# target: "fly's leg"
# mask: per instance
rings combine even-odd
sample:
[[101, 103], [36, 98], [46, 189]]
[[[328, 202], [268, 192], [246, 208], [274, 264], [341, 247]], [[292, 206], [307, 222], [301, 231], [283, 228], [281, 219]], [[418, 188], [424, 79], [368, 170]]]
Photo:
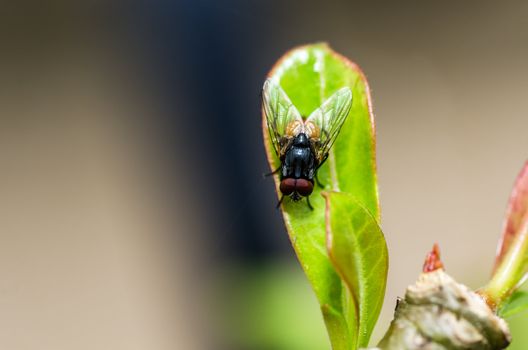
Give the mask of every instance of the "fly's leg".
[[317, 167], [317, 169], [323, 165], [328, 158], [329, 154], [326, 154], [324, 157], [319, 163]]
[[324, 186], [320, 181], [318, 178], [317, 173], [315, 175], [316, 184], [317, 183], [319, 187], [324, 188]]
[[262, 176], [266, 177], [277, 174], [281, 169], [281, 166], [278, 167], [278, 168], [273, 171], [269, 173], [266, 173]]
[[283, 195], [282, 195], [279, 201], [276, 206], [276, 209], [279, 209], [280, 206], [283, 201], [283, 200], [285, 196]]
[[314, 209], [309, 200], [309, 196], [306, 197], [308, 207], [313, 211]]
[[320, 161], [315, 170], [314, 176], [317, 183], [321, 188], [324, 188], [324, 186], [320, 181], [318, 178], [317, 174], [317, 170], [322, 166], [327, 159], [328, 158], [328, 154], [327, 153], [321, 161]]

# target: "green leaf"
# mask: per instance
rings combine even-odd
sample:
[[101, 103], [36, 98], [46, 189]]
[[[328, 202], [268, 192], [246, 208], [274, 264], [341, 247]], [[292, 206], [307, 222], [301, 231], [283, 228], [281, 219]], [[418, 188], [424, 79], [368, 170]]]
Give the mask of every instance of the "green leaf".
[[497, 251], [496, 261], [492, 277], [489, 282], [480, 292], [492, 307], [500, 307], [528, 276], [528, 162], [526, 162], [517, 178], [509, 200], [500, 241]]
[[[288, 198], [284, 199], [281, 209], [289, 236], [295, 251], [319, 301], [334, 350], [354, 349], [358, 346], [366, 346], [372, 329], [365, 326], [358, 342], [357, 336], [360, 326], [359, 314], [356, 309], [356, 302], [330, 261], [326, 247], [325, 230], [325, 202], [321, 195], [322, 190], [338, 191], [351, 194], [370, 213], [372, 218], [379, 221], [379, 208], [375, 164], [375, 133], [368, 84], [362, 72], [355, 64], [332, 50], [325, 43], [305, 46], [291, 50], [281, 58], [268, 76], [278, 82], [303, 117], [308, 116], [336, 91], [347, 86], [351, 89], [353, 97], [352, 107], [338, 137], [330, 151], [329, 158], [318, 172], [318, 178], [324, 185], [324, 190], [316, 185], [310, 199], [315, 210], [310, 210], [305, 201], [293, 202]], [[275, 170], [281, 165], [271, 143], [264, 115], [263, 117], [264, 142], [271, 169]], [[276, 189], [279, 195], [279, 177], [275, 176]], [[374, 309], [370, 319], [375, 319], [379, 315]], [[375, 278], [385, 279], [386, 275]]]
[[358, 309], [359, 317], [359, 346], [368, 346], [368, 340], [376, 322], [383, 303], [388, 267], [388, 253], [383, 234], [375, 218], [360, 204], [351, 195], [344, 193], [331, 192], [322, 194], [326, 200], [326, 223], [327, 245], [330, 258], [339, 274], [345, 282]]
[[507, 318], [522, 312], [528, 310], [528, 291], [516, 291], [508, 298], [500, 308], [498, 313], [500, 317]]

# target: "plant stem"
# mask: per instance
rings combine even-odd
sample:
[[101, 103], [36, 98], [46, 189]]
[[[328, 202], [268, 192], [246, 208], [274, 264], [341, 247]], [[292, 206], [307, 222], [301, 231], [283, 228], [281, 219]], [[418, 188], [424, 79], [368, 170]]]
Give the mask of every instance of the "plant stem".
[[526, 277], [528, 265], [528, 220], [524, 220], [524, 224], [512, 243], [509, 250], [494, 273], [491, 280], [485, 287], [478, 291], [485, 299], [490, 307], [494, 310], [501, 305], [522, 282]]

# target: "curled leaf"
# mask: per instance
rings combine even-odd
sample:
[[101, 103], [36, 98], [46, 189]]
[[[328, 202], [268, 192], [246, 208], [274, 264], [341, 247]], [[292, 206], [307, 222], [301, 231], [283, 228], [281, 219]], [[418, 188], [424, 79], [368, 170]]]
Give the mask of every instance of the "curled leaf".
[[358, 346], [366, 346], [376, 322], [383, 303], [388, 269], [388, 252], [383, 234], [375, 218], [360, 205], [351, 195], [345, 193], [329, 192], [323, 194], [326, 200], [326, 221], [327, 247], [331, 261], [348, 288], [349, 293], [353, 299], [351, 303], [355, 307], [358, 321]]

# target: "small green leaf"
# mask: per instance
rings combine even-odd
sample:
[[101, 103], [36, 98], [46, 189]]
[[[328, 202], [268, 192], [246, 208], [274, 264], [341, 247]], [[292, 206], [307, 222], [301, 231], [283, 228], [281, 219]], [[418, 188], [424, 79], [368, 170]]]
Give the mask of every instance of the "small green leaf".
[[360, 346], [368, 346], [368, 340], [376, 322], [383, 303], [388, 267], [388, 253], [383, 234], [375, 218], [366, 210], [351, 195], [344, 193], [331, 192], [323, 194], [326, 199], [327, 246], [330, 258], [339, 274], [345, 282], [353, 298], [353, 304], [358, 306], [359, 324], [358, 342]]
[[[281, 58], [268, 76], [278, 82], [304, 119], [308, 116], [335, 92], [344, 87], [349, 87], [352, 92], [352, 107], [338, 137], [330, 151], [328, 159], [318, 171], [318, 177], [324, 186], [324, 190], [316, 185], [310, 199], [315, 210], [311, 211], [305, 201], [293, 202], [288, 198], [284, 200], [281, 208], [288, 233], [294, 249], [319, 301], [334, 350], [348, 350], [357, 348], [357, 336], [359, 324], [355, 301], [330, 261], [326, 247], [325, 228], [325, 203], [321, 195], [322, 190], [338, 191], [352, 194], [371, 215], [374, 219], [379, 221], [379, 208], [375, 164], [375, 132], [368, 85], [363, 73], [355, 64], [332, 50], [326, 44], [306, 45], [292, 50]], [[281, 165], [270, 139], [264, 114], [263, 123], [264, 142], [271, 170], [275, 170]], [[367, 332], [360, 337], [360, 346], [366, 345], [370, 333]], [[276, 189], [279, 195], [279, 177], [275, 176]], [[377, 318], [378, 310], [374, 309], [370, 318]]]
[[508, 318], [512, 316], [522, 312], [528, 310], [528, 292], [519, 290], [513, 293], [504, 303], [500, 308], [498, 313], [500, 317], [504, 318]]

